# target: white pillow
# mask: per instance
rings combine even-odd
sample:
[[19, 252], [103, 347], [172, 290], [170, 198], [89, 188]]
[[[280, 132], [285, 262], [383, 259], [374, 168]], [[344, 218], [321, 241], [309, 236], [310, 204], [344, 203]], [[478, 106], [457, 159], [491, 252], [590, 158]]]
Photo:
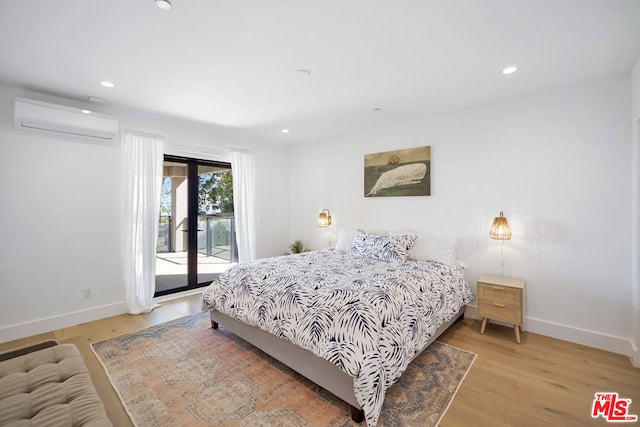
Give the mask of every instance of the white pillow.
[[[456, 258], [457, 240], [451, 237], [419, 234], [418, 237], [409, 254], [409, 259], [420, 260], [426, 260], [435, 261], [447, 264], [455, 264]], [[407, 233], [392, 231], [389, 235], [398, 235]]]
[[356, 234], [356, 230], [340, 230], [338, 236], [335, 248], [339, 250], [345, 251], [349, 251], [353, 243]]

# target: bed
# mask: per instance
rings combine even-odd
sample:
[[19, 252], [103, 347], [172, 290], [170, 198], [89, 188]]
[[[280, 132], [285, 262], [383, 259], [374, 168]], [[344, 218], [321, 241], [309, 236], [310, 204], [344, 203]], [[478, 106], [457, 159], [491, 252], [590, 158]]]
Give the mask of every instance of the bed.
[[454, 265], [439, 262], [409, 259], [409, 253], [416, 240], [416, 235], [378, 236], [358, 232], [349, 251], [329, 249], [264, 259], [237, 265], [221, 275], [203, 292], [203, 309], [210, 311], [213, 328], [220, 324], [350, 404], [355, 421], [364, 415], [368, 426], [376, 426], [387, 388], [397, 381], [410, 362], [450, 325], [463, 315], [464, 307], [473, 296], [461, 270]]

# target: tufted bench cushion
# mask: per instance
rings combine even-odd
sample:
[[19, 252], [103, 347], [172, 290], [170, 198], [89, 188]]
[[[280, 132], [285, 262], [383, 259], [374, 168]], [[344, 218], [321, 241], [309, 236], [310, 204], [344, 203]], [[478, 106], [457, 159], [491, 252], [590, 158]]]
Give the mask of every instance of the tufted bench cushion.
[[101, 402], [96, 392], [78, 349], [72, 343], [53, 346], [24, 354], [14, 352], [14, 357], [0, 361], [0, 426], [24, 427], [29, 426], [111, 426]]

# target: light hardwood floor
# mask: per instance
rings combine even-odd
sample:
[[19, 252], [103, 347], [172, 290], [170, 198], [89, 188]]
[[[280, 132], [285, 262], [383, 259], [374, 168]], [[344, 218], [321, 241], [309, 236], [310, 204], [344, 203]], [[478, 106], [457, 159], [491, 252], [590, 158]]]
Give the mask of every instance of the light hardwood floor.
[[[522, 333], [522, 344], [514, 343], [513, 329], [490, 323], [484, 335], [479, 335], [480, 321], [466, 318], [452, 327], [438, 340], [478, 354], [476, 360], [442, 422], [440, 426], [580, 426], [589, 425], [602, 426], [607, 424], [602, 418], [592, 419], [590, 414], [595, 392], [617, 392], [623, 398], [633, 399], [629, 412], [640, 416], [640, 369], [634, 368], [627, 357], [526, 332]], [[98, 392], [105, 404], [110, 419], [118, 427], [132, 425], [102, 367], [93, 354], [89, 344], [198, 312], [200, 308], [200, 295], [196, 295], [165, 302], [151, 313], [136, 316], [122, 315], [55, 331], [7, 343], [0, 344], [0, 352], [48, 339], [55, 339], [62, 343], [73, 343], [80, 349]]]

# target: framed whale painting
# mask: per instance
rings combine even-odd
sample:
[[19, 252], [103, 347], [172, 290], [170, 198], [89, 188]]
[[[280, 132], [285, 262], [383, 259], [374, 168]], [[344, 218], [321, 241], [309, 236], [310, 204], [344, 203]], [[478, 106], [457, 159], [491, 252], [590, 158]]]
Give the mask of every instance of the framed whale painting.
[[430, 196], [430, 146], [418, 147], [365, 155], [364, 162], [364, 197], [414, 196]]

